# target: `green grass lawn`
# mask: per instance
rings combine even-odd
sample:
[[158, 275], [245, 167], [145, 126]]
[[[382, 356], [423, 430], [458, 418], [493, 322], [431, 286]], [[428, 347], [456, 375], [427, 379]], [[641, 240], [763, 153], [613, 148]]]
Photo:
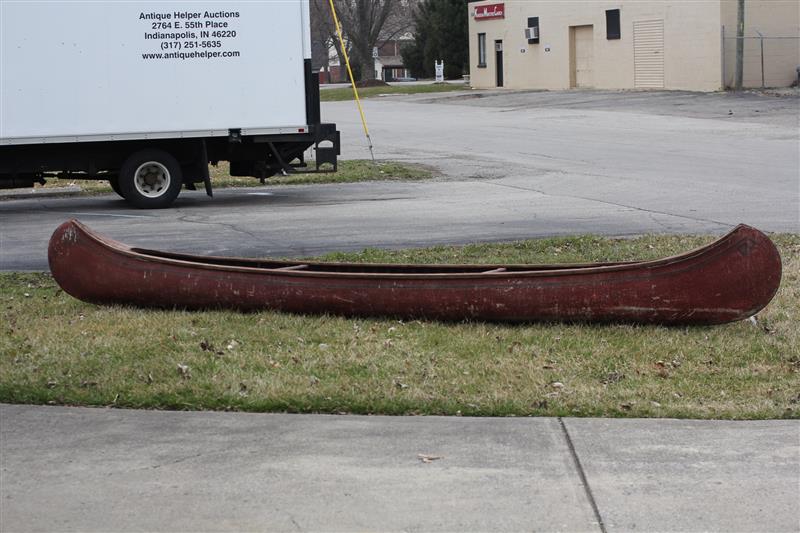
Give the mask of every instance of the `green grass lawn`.
[[[433, 174], [431, 170], [421, 165], [388, 161], [342, 160], [339, 164], [338, 171], [329, 173], [300, 173], [285, 175], [276, 175], [268, 178], [267, 185], [289, 185], [356, 182], [361, 181], [390, 180], [419, 180], [432, 178]], [[228, 162], [222, 162], [218, 165], [209, 167], [213, 188], [252, 187], [260, 186], [260, 182], [252, 177], [238, 177], [230, 176]], [[105, 194], [113, 192], [108, 182], [104, 180], [67, 180], [49, 177], [44, 188], [57, 188], [77, 184], [85, 194]], [[203, 188], [202, 183], [197, 185], [199, 189]]]
[[[471, 90], [470, 86], [465, 84], [458, 84], [441, 83], [437, 84], [417, 85], [393, 85], [382, 87], [376, 87], [362, 88], [358, 89], [359, 98], [368, 98], [377, 97], [383, 95], [396, 95], [419, 94]], [[320, 98], [322, 102], [353, 100], [354, 98], [352, 87], [341, 87], [343, 88], [324, 89], [320, 91]]]
[[[656, 326], [602, 325], [448, 323], [292, 315], [279, 313], [191, 312], [96, 306], [77, 301], [60, 290], [48, 274], [0, 273], [0, 398], [1, 402], [132, 407], [139, 408], [394, 414], [598, 416], [762, 419], [767, 418], [798, 418], [800, 410], [800, 235], [774, 235], [784, 260], [783, 283], [775, 299], [756, 319], [722, 326], [669, 328]], [[324, 257], [330, 260], [405, 262], [571, 262], [646, 259], [674, 254], [708, 242], [711, 237], [647, 236], [630, 240], [583, 236], [508, 243], [393, 251], [370, 250]]]

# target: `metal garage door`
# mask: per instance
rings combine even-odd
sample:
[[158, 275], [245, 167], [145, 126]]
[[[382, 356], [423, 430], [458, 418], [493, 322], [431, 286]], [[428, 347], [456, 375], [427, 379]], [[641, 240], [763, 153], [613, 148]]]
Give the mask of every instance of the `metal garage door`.
[[639, 88], [664, 88], [664, 20], [634, 21], [634, 87]]

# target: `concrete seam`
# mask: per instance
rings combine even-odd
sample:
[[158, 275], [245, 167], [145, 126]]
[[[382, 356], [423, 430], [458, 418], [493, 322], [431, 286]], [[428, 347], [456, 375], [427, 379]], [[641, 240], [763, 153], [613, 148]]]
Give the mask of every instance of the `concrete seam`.
[[579, 475], [584, 491], [591, 506], [599, 527], [601, 533], [607, 533], [600, 511], [593, 494], [586, 475], [570, 435], [564, 422], [561, 416], [557, 418], [562, 430], [572, 458]]

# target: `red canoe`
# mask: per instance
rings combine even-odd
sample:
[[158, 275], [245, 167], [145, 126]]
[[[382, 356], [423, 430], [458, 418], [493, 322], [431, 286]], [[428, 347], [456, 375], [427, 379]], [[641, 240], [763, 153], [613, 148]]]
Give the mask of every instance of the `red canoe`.
[[168, 308], [256, 310], [269, 309], [298, 313], [327, 313], [360, 317], [383, 316], [448, 320], [610, 322], [670, 324], [718, 324], [744, 319], [763, 309], [777, 292], [781, 277], [781, 260], [775, 245], [761, 232], [743, 224], [711, 244], [680, 255], [653, 261], [567, 265], [410, 265], [327, 263], [196, 256], [132, 248], [95, 233], [79, 222], [72, 219], [57, 228], [49, 243], [49, 263], [54, 278], [67, 293], [86, 302]]

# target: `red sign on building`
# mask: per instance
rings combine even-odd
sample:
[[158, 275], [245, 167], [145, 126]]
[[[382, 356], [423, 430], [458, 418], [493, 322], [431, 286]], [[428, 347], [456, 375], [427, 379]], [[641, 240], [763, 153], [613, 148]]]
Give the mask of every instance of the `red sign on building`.
[[474, 19], [478, 21], [482, 20], [504, 18], [504, 3], [500, 3], [496, 4], [492, 4], [479, 6], [476, 6], [475, 11]]

